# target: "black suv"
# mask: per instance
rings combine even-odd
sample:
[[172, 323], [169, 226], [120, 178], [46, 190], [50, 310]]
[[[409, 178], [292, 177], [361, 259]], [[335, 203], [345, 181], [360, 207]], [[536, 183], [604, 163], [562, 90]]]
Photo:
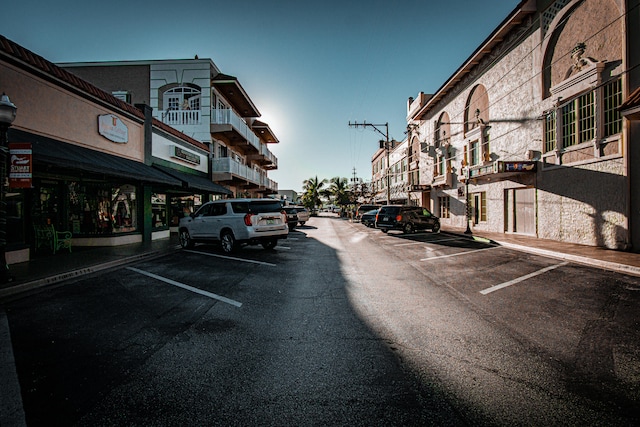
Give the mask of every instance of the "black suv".
[[390, 230], [401, 230], [405, 233], [412, 233], [419, 230], [430, 230], [437, 233], [440, 229], [440, 222], [439, 218], [431, 213], [427, 208], [418, 206], [391, 205], [387, 205], [380, 208], [376, 217], [375, 226], [386, 233]]

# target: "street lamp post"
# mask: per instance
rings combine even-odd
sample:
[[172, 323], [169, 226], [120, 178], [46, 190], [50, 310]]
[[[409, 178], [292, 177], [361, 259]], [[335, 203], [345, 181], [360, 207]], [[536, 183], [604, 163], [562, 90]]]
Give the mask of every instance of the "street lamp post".
[[467, 234], [472, 234], [472, 231], [470, 227], [470, 222], [471, 212], [470, 207], [469, 184], [469, 170], [467, 167], [466, 174], [467, 174], [465, 182], [465, 186], [466, 208], [466, 229], [464, 233]]
[[8, 265], [6, 259], [6, 248], [7, 244], [6, 233], [7, 217], [6, 198], [5, 198], [7, 174], [8, 146], [8, 130], [16, 116], [17, 107], [10, 101], [7, 95], [4, 92], [0, 98], [0, 283], [6, 283], [12, 281], [13, 277], [10, 275]]

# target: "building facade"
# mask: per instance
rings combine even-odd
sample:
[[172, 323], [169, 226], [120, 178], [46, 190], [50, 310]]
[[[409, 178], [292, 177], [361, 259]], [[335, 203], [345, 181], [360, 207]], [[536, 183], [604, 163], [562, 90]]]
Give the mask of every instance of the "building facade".
[[58, 65], [118, 97], [133, 104], [144, 103], [150, 106], [154, 118], [210, 146], [210, 178], [217, 183], [229, 188], [236, 197], [262, 197], [278, 193], [277, 183], [268, 177], [268, 172], [277, 168], [277, 159], [268, 146], [280, 142], [267, 124], [259, 120], [261, 114], [236, 77], [221, 73], [211, 58], [196, 59], [76, 63], [64, 63]]
[[[14, 263], [25, 261], [40, 251], [50, 252], [51, 248], [36, 245], [36, 226], [53, 226], [58, 231], [72, 232], [72, 246], [106, 246], [132, 243], [169, 237], [173, 210], [172, 200], [179, 198], [204, 199], [230, 196], [232, 191], [209, 180], [209, 146], [153, 118], [150, 107], [143, 104], [133, 105], [83, 80], [0, 35], [0, 90], [8, 95], [17, 108], [17, 116], [8, 131], [10, 154], [10, 178], [4, 188], [7, 205], [7, 262]], [[20, 178], [14, 181], [11, 174], [14, 169], [21, 171]]]
[[630, 60], [637, 49], [629, 35], [627, 22], [638, 15], [637, 2], [610, 0], [524, 0], [509, 15], [441, 87], [431, 95], [421, 94], [408, 102], [408, 135], [410, 147], [420, 147], [420, 158], [409, 161], [409, 167], [419, 161], [419, 188], [432, 210], [441, 216], [443, 225], [464, 228], [468, 223], [472, 230], [532, 235], [541, 238], [619, 249], [639, 248], [634, 230], [638, 228], [638, 215], [629, 211], [636, 197], [630, 182], [630, 160], [637, 149], [629, 140], [630, 121], [622, 117], [620, 107], [630, 92], [629, 76], [637, 63]]

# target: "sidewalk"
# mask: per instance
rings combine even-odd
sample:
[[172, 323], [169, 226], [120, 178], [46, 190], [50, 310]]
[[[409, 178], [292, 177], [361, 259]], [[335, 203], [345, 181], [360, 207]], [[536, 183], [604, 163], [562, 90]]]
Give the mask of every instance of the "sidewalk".
[[470, 235], [465, 234], [463, 229], [443, 228], [442, 231], [478, 240], [486, 240], [511, 249], [542, 255], [608, 270], [636, 276], [640, 276], [640, 254], [636, 253], [611, 250], [603, 248], [541, 239], [530, 236], [479, 231]]
[[171, 238], [158, 240], [148, 243], [141, 243], [110, 247], [72, 247], [72, 254], [67, 250], [62, 250], [54, 255], [49, 252], [38, 254], [29, 261], [9, 266], [10, 272], [14, 279], [12, 283], [0, 284], [0, 299], [9, 296], [55, 283], [67, 279], [92, 273], [109, 268], [128, 263], [159, 256], [179, 248], [177, 235], [172, 235]]
[[[10, 265], [10, 271], [16, 280], [7, 284], [0, 284], [0, 299], [9, 296], [55, 283], [60, 281], [143, 259], [159, 256], [179, 248], [177, 236], [173, 234], [170, 239], [162, 239], [151, 242], [111, 247], [100, 247], [96, 248], [76, 247], [72, 248], [72, 254], [64, 249], [55, 255], [49, 254], [38, 255], [28, 262]], [[521, 235], [479, 232], [468, 235], [464, 233], [464, 229], [444, 228], [442, 232], [473, 239], [486, 241], [512, 249], [556, 258], [631, 275], [640, 276], [640, 254], [616, 251], [600, 248], [541, 239]]]

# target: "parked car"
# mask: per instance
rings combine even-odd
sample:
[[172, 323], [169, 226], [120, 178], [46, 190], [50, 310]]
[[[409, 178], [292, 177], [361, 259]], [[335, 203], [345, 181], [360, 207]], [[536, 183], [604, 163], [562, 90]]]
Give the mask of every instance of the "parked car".
[[373, 209], [362, 214], [360, 218], [361, 223], [368, 227], [373, 227], [375, 226], [376, 216], [378, 212], [378, 209]]
[[308, 221], [310, 217], [310, 213], [309, 212], [305, 207], [301, 206], [294, 206], [297, 211], [298, 220], [298, 224], [302, 226], [303, 225]]
[[405, 233], [412, 233], [419, 230], [430, 230], [433, 232], [439, 232], [440, 228], [440, 222], [439, 218], [431, 213], [427, 208], [419, 206], [389, 205], [381, 207], [377, 213], [375, 226], [386, 233], [390, 230], [401, 230]]
[[362, 221], [361, 217], [362, 217], [363, 214], [375, 209], [379, 209], [381, 205], [367, 204], [363, 204], [359, 206], [358, 205], [357, 211], [356, 209], [354, 220], [358, 221]]
[[298, 212], [297, 208], [290, 206], [287, 206], [283, 207], [283, 209], [284, 213], [285, 211], [287, 223], [289, 230], [294, 230], [294, 229], [298, 222]]
[[196, 242], [220, 242], [224, 252], [232, 252], [239, 246], [260, 244], [266, 249], [271, 249], [275, 247], [279, 239], [286, 239], [288, 234], [287, 218], [282, 209], [280, 201], [272, 199], [228, 199], [208, 202], [202, 205], [197, 211], [190, 215], [180, 219], [179, 226], [179, 238], [182, 248], [192, 248]]

